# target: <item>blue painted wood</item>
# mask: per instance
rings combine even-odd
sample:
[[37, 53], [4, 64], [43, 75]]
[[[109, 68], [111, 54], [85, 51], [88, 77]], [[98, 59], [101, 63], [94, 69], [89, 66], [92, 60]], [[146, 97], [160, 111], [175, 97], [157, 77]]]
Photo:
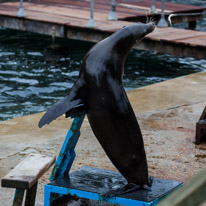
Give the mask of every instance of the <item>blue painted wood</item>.
[[61, 149], [59, 155], [55, 164], [52, 172], [49, 179], [52, 181], [58, 178], [61, 178], [68, 175], [70, 169], [74, 160], [75, 156], [74, 148], [75, 148], [77, 142], [80, 135], [80, 128], [83, 122], [85, 115], [86, 114], [83, 114], [80, 116], [75, 117], [69, 130], [66, 137]]
[[51, 196], [51, 190], [52, 186], [48, 185], [45, 185], [44, 188], [44, 206], [50, 206]]
[[[101, 195], [101, 193], [116, 187], [123, 187], [126, 183], [125, 179], [117, 172], [100, 169], [88, 167], [84, 167], [71, 173], [69, 178], [67, 177], [59, 179], [45, 186], [45, 190], [48, 195], [48, 191], [53, 194], [70, 195], [88, 199], [92, 200], [101, 201], [107, 202], [111, 204], [130, 205], [144, 206], [151, 205], [153, 206], [158, 204], [161, 200], [175, 189], [179, 187], [182, 183], [177, 181], [167, 180], [155, 178], [152, 186], [151, 191], [144, 190], [140, 190], [126, 194], [113, 197], [106, 197]], [[45, 197], [45, 205], [49, 205], [48, 202], [49, 202], [48, 197]]]
[[[119, 197], [105, 197], [101, 195], [103, 190], [114, 189], [113, 187], [119, 186], [120, 187], [126, 185], [126, 181], [119, 173], [95, 168], [85, 167], [81, 169], [69, 174], [69, 172], [75, 158], [75, 147], [80, 135], [80, 128], [83, 122], [85, 116], [85, 112], [79, 116], [74, 117], [74, 119], [65, 139], [58, 157], [53, 170], [50, 177], [51, 183], [45, 186], [44, 206], [49, 206], [52, 201], [63, 195], [74, 195], [78, 197], [83, 198], [94, 200], [107, 202], [111, 204], [116, 204], [134, 206], [132, 205], [141, 206], [153, 206], [158, 204], [161, 199], [167, 195], [173, 190], [180, 186], [182, 184], [179, 182], [171, 181], [167, 180], [158, 182], [157, 177], [154, 182], [156, 186], [152, 186], [153, 193], [145, 190], [141, 190], [136, 192], [118, 196]], [[114, 185], [110, 184], [114, 182]]]
[[48, 198], [51, 193], [55, 193], [65, 195], [70, 195], [74, 196], [74, 195], [80, 198], [84, 198], [92, 200], [101, 201], [107, 202], [111, 204], [116, 204], [132, 206], [150, 206], [155, 205], [151, 202], [149, 203], [135, 200], [122, 198], [120, 197], [112, 197], [108, 198], [104, 197], [97, 193], [90, 192], [73, 189], [62, 187], [50, 185], [45, 185], [45, 190], [47, 194], [47, 196], [45, 196], [45, 199], [44, 206], [50, 206], [50, 202], [48, 199]]

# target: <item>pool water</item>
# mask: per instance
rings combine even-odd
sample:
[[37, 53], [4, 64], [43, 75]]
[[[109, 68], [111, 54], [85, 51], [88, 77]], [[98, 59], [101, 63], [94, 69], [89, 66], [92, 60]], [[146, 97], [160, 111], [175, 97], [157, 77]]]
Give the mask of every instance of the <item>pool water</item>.
[[[91, 43], [65, 39], [56, 38], [55, 43], [59, 47], [53, 51], [52, 46], [52, 40], [50, 36], [41, 35], [18, 31], [3, 29], [1, 27], [0, 32], [0, 121], [34, 113], [45, 111], [56, 101], [66, 95], [77, 78], [82, 60], [87, 51], [94, 45]], [[176, 57], [172, 55], [164, 54], [158, 54], [154, 52], [141, 51], [137, 50], [131, 50], [126, 61], [125, 68], [125, 72], [123, 82], [126, 90], [129, 90], [152, 84], [173, 78], [189, 74], [206, 70], [206, 60], [197, 60], [193, 58], [186, 58]]]

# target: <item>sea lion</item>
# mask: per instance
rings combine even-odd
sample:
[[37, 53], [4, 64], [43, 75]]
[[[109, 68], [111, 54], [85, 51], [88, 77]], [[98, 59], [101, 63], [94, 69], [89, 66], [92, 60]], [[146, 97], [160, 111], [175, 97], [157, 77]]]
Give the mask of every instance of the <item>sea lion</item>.
[[148, 171], [147, 162], [142, 135], [138, 123], [123, 86], [122, 81], [124, 70], [124, 65], [126, 57], [129, 51], [134, 45], [145, 37], [149, 33], [153, 31], [155, 27], [152, 23], [146, 24], [140, 23], [136, 23], [132, 25], [124, 27], [110, 36], [93, 46], [85, 56], [82, 63], [78, 79], [67, 96], [53, 105], [42, 118], [39, 123], [39, 127], [49, 123], [61, 115], [83, 105], [86, 109], [89, 122], [94, 133], [110, 160], [123, 176], [124, 176], [128, 183], [126, 186], [117, 190], [107, 192], [105, 195], [111, 196], [125, 193], [136, 190], [140, 188], [144, 188], [148, 189], [151, 185], [150, 177], [148, 179]]

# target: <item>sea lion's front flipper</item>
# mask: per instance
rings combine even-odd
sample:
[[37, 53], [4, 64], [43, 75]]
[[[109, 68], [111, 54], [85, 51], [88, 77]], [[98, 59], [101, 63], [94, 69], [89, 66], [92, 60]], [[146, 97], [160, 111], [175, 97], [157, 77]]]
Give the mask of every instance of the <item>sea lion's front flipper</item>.
[[84, 105], [84, 103], [81, 97], [81, 92], [82, 88], [80, 84], [77, 82], [72, 88], [68, 95], [54, 104], [43, 116], [39, 122], [38, 126], [41, 128], [42, 127], [46, 124], [48, 124], [63, 114], [68, 112], [76, 107], [81, 106], [79, 105]]

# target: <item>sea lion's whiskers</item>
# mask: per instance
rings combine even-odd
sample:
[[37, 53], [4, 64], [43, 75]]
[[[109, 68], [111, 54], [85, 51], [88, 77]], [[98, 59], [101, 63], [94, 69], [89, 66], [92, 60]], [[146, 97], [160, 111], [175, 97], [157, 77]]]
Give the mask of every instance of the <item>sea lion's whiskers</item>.
[[149, 23], [153, 25], [154, 26], [155, 26], [155, 22], [153, 17], [154, 16], [150, 17]]
[[146, 12], [146, 24], [148, 24], [150, 20], [149, 21], [148, 12]]

